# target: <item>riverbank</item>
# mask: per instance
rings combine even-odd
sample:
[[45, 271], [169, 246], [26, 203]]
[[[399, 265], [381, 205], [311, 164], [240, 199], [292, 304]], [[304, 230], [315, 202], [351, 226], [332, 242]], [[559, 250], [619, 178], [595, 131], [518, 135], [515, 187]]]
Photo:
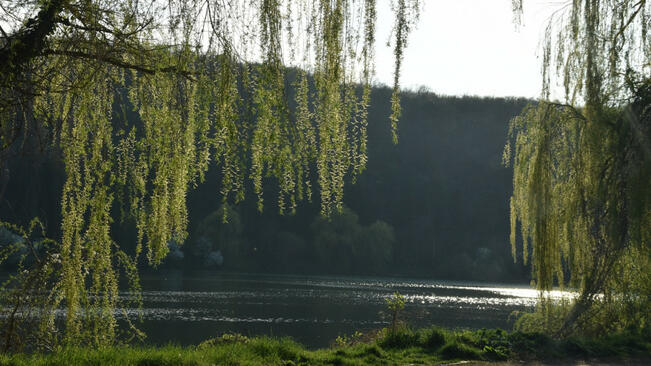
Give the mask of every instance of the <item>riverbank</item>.
[[227, 334], [207, 341], [195, 346], [183, 347], [170, 345], [162, 347], [132, 346], [119, 346], [102, 349], [78, 348], [66, 349], [50, 354], [30, 354], [0, 355], [0, 365], [114, 365], [118, 366], [139, 365], [281, 365], [400, 365], [413, 364], [430, 365], [463, 361], [499, 362], [516, 361], [542, 362], [552, 364], [573, 363], [578, 360], [601, 364], [608, 363], [623, 364], [628, 362], [644, 364], [650, 361], [651, 343], [647, 336], [627, 334], [619, 334], [599, 339], [574, 338], [555, 340], [540, 334], [510, 333], [500, 330], [456, 331], [434, 328], [428, 328], [415, 331], [404, 329], [394, 332], [384, 330], [364, 335], [360, 333], [336, 339], [330, 348], [311, 350], [288, 338], [278, 338], [262, 337], [250, 338], [239, 335]]

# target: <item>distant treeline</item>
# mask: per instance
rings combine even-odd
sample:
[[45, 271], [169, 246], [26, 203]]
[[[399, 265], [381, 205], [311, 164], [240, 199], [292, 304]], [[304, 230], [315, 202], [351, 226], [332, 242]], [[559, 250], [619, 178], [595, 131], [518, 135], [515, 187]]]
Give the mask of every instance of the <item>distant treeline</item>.
[[[339, 214], [327, 219], [319, 216], [319, 202], [301, 202], [294, 215], [278, 215], [278, 208], [268, 203], [262, 214], [257, 211], [256, 200], [248, 186], [246, 200], [237, 206], [222, 204], [219, 192], [219, 169], [215, 166], [208, 172], [205, 182], [191, 192], [188, 198], [190, 221], [188, 238], [184, 244], [169, 243], [170, 253], [163, 266], [270, 272], [332, 274], [412, 275], [449, 279], [504, 281], [527, 281], [530, 271], [520, 263], [514, 264], [509, 244], [508, 201], [511, 189], [511, 171], [501, 166], [501, 158], [509, 121], [530, 101], [519, 99], [438, 96], [424, 91], [404, 94], [402, 101], [403, 113], [399, 127], [399, 144], [393, 145], [389, 123], [391, 89], [375, 88], [369, 113], [367, 170], [353, 184], [348, 179], [344, 199], [347, 207]], [[0, 196], [0, 220], [24, 224], [37, 215], [47, 224], [49, 237], [59, 238], [61, 188], [65, 172], [55, 153], [46, 151], [15, 158], [0, 179], [4, 192]], [[120, 207], [117, 203], [114, 214], [113, 234], [123, 248], [135, 248], [135, 228], [133, 222], [121, 219]], [[266, 202], [275, 201], [274, 182], [269, 180], [265, 194]], [[0, 244], [4, 244], [13, 237], [7, 230], [0, 230]], [[10, 260], [4, 265], [9, 268], [15, 261]]]

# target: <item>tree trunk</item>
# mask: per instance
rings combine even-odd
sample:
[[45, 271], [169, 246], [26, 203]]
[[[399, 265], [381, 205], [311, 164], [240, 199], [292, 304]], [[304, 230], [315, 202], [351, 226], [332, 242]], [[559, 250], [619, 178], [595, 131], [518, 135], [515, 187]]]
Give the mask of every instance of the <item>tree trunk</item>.
[[68, 0], [51, 0], [44, 3], [35, 18], [31, 18], [17, 31], [9, 36], [4, 47], [0, 49], [0, 64], [3, 68], [2, 74], [6, 77], [10, 78], [20, 72], [22, 66], [41, 53], [46, 45], [46, 37], [55, 30], [56, 18], [65, 6]]

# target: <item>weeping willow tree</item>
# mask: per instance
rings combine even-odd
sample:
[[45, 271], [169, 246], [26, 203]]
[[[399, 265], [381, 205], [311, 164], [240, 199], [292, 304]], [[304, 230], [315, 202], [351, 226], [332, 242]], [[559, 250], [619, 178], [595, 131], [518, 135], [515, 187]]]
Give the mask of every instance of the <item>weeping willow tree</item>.
[[[376, 14], [376, 1], [330, 0], [311, 1], [273, 0], [145, 0], [0, 0], [0, 165], [5, 165], [22, 149], [33, 145], [59, 153], [67, 172], [61, 198], [61, 239], [54, 243], [48, 241], [39, 265], [14, 277], [6, 287], [25, 291], [3, 293], [3, 314], [12, 327], [3, 327], [2, 340], [5, 351], [28, 339], [37, 346], [68, 345], [106, 345], [115, 341], [117, 329], [116, 310], [121, 306], [118, 282], [123, 272], [137, 292], [136, 262], [142, 253], [153, 266], [160, 263], [168, 252], [168, 242], [182, 243], [187, 235], [188, 213], [186, 201], [187, 190], [201, 182], [211, 162], [219, 165], [222, 175], [220, 194], [224, 201], [238, 202], [244, 198], [245, 180], [250, 179], [262, 211], [264, 177], [275, 177], [280, 187], [276, 202], [281, 212], [293, 212], [298, 201], [312, 198], [311, 169], [315, 166], [323, 215], [341, 210], [345, 176], [362, 173], [366, 163], [366, 122], [373, 72]], [[408, 34], [418, 16], [418, 0], [398, 0], [392, 3], [396, 15], [392, 41], [396, 57], [393, 111], [390, 120], [393, 131], [400, 114], [398, 94], [401, 61]], [[110, 232], [115, 205], [137, 224], [137, 246], [135, 258], [124, 253]], [[37, 221], [26, 231], [10, 225], [20, 236], [20, 243], [32, 242]], [[300, 67], [296, 85], [288, 86], [287, 65]], [[286, 95], [289, 87], [294, 87], [296, 110], [290, 110]], [[17, 324], [18, 314], [31, 321]]]
[[[513, 164], [513, 194], [510, 201], [512, 251], [516, 258], [516, 235], [521, 233], [522, 257], [525, 264], [531, 257], [532, 275], [544, 301], [541, 310], [548, 331], [561, 335], [579, 332], [600, 334], [621, 329], [648, 329], [651, 288], [650, 240], [651, 226], [651, 45], [647, 32], [651, 5], [646, 1], [575, 0], [567, 3], [552, 16], [546, 29], [543, 45], [543, 93], [539, 102], [526, 108], [510, 125], [510, 141], [505, 148], [505, 162]], [[544, 293], [555, 285], [568, 286], [579, 293], [563, 314]], [[550, 102], [552, 90], [563, 90], [564, 102]], [[522, 11], [522, 1], [513, 1], [516, 14]]]

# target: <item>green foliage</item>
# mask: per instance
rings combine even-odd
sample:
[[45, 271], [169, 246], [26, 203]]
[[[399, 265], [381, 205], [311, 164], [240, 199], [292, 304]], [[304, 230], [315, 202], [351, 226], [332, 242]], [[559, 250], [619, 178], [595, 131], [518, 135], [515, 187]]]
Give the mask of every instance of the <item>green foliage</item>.
[[[274, 176], [279, 184], [278, 204], [280, 212], [293, 211], [298, 200], [311, 196], [309, 165], [316, 163], [323, 215], [342, 210], [344, 177], [349, 171], [362, 172], [366, 161], [366, 112], [369, 103], [376, 16], [375, 0], [322, 2], [261, 1], [258, 8], [246, 2], [181, 2], [81, 1], [53, 0], [27, 3], [1, 9], [10, 33], [2, 32], [0, 91], [0, 160], [34, 145], [61, 152], [66, 174], [61, 201], [60, 276], [50, 288], [51, 308], [65, 305], [64, 344], [108, 345], [115, 339], [116, 325], [114, 314], [118, 301], [119, 262], [127, 263], [110, 231], [114, 204], [121, 203], [124, 215], [138, 228], [134, 264], [142, 252], [152, 265], [159, 265], [169, 252], [169, 242], [183, 243], [187, 237], [188, 213], [186, 200], [188, 189], [202, 181], [211, 161], [221, 164], [221, 200], [239, 203], [244, 197], [244, 178], [249, 175], [262, 210], [264, 176]], [[317, 94], [309, 94], [305, 73], [297, 86], [298, 109], [295, 116], [287, 109], [285, 64], [296, 63], [296, 54], [302, 55], [302, 68], [313, 73]], [[406, 13], [417, 0], [401, 1], [396, 13], [396, 31], [402, 35], [395, 45], [396, 55], [401, 54], [417, 7]], [[359, 96], [354, 83], [362, 83], [364, 90]], [[248, 154], [252, 171], [245, 169]], [[237, 251], [233, 245], [223, 252]], [[259, 56], [261, 64], [251, 64]], [[253, 101], [248, 106], [243, 95]], [[137, 118], [122, 118], [128, 113]]]
[[352, 251], [353, 256], [356, 260], [357, 265], [375, 272], [379, 272], [384, 269], [386, 265], [392, 262], [393, 258], [393, 251], [396, 241], [393, 227], [385, 222], [381, 221], [377, 221], [366, 227], [362, 227], [356, 239], [353, 244]]
[[555, 340], [545, 334], [537, 333], [514, 332], [507, 335], [508, 346], [512, 355], [522, 360], [542, 359], [595, 358], [634, 357], [644, 357], [651, 348], [647, 338], [643, 335], [631, 333], [613, 333], [601, 338], [592, 338], [572, 336], [559, 340]]
[[[346, 185], [346, 202], [359, 216], [360, 227], [367, 228], [379, 218], [391, 224], [395, 235], [389, 262], [371, 261], [369, 256], [356, 256], [349, 269], [333, 269], [316, 258], [312, 244], [315, 233], [309, 227], [319, 214], [318, 202], [300, 204], [296, 215], [279, 215], [277, 210], [267, 210], [262, 215], [257, 212], [255, 195], [250, 189], [244, 201], [234, 205], [244, 227], [240, 260], [225, 258], [224, 264], [234, 271], [270, 271], [288, 273], [335, 273], [428, 276], [453, 279], [502, 281], [527, 280], [530, 273], [519, 263], [513, 263], [503, 239], [508, 235], [508, 215], [503, 200], [511, 191], [511, 173], [497, 164], [497, 156], [503, 149], [505, 124], [528, 103], [523, 99], [460, 97], [446, 97], [420, 92], [403, 94], [404, 119], [411, 122], [400, 127], [401, 143], [394, 147], [390, 142], [391, 135], [385, 124], [375, 122], [368, 126], [369, 164], [356, 183]], [[46, 223], [49, 237], [59, 238], [60, 208], [58, 204], [65, 173], [55, 154], [12, 161], [9, 167], [11, 174], [0, 209], [0, 216], [15, 222], [23, 222], [38, 214]], [[205, 181], [188, 192], [189, 227], [185, 244], [168, 242], [169, 251], [162, 265], [195, 268], [203, 265], [203, 259], [192, 255], [196, 228], [206, 216], [219, 209], [222, 203], [214, 194], [222, 175], [221, 167], [214, 164], [205, 174]], [[111, 231], [114, 239], [126, 253], [135, 254], [136, 231], [134, 219], [125, 215], [129, 208], [121, 204], [122, 199], [116, 198]], [[379, 121], [386, 117], [391, 89], [372, 88], [372, 104], [369, 108], [369, 120]], [[276, 192], [276, 183], [267, 178], [265, 188], [268, 207]], [[369, 253], [384, 246], [374, 245], [375, 240], [366, 240]], [[127, 118], [136, 120], [135, 114], [127, 110]], [[294, 73], [287, 70], [287, 76], [294, 81]], [[472, 141], [472, 149], [467, 149], [467, 141]], [[477, 223], [469, 227], [465, 224], [469, 221]], [[440, 154], [442, 148], [450, 154]], [[293, 244], [286, 245], [285, 237]], [[138, 263], [144, 268], [145, 260]]]
[[419, 1], [415, 1], [411, 5], [405, 0], [399, 0], [394, 4], [396, 15], [396, 23], [394, 27], [395, 36], [394, 51], [395, 62], [393, 90], [391, 98], [391, 113], [390, 117], [392, 137], [394, 144], [398, 143], [397, 123], [401, 116], [402, 112], [399, 93], [400, 93], [400, 79], [401, 65], [403, 58], [403, 51], [407, 43], [407, 36], [411, 28], [415, 25], [415, 21], [418, 19]]
[[388, 308], [391, 313], [397, 313], [403, 310], [405, 305], [404, 296], [400, 294], [400, 293], [396, 291], [392, 296], [392, 297], [386, 299], [387, 305]]
[[359, 267], [369, 271], [380, 271], [392, 261], [395, 238], [393, 228], [385, 222], [378, 221], [368, 226], [360, 225], [358, 215], [347, 207], [343, 207], [341, 211], [333, 214], [329, 217], [317, 217], [311, 226], [314, 235], [313, 244], [317, 260], [331, 269], [341, 272], [348, 273]]
[[346, 208], [342, 208], [341, 212], [333, 214], [330, 218], [322, 217], [317, 217], [312, 224], [311, 228], [314, 233], [313, 243], [317, 258], [323, 263], [345, 271], [349, 270], [353, 264], [352, 249], [359, 235], [360, 227], [357, 214]]
[[237, 333], [225, 333], [220, 336], [204, 341], [197, 346], [200, 349], [205, 348], [214, 347], [221, 344], [234, 343], [242, 343], [247, 344], [250, 340], [250, 338]]
[[337, 347], [343, 347], [350, 346], [356, 344], [360, 342], [364, 334], [359, 331], [355, 332], [349, 336], [345, 335], [341, 336], [339, 336], [335, 339], [334, 344]]
[[[30, 223], [27, 229], [0, 221], [0, 227], [9, 241], [1, 249], [0, 259], [4, 260], [10, 255], [28, 249], [19, 255], [15, 262], [16, 272], [2, 283], [3, 291], [0, 291], [0, 324], [0, 333], [2, 352], [28, 351], [41, 347], [51, 347], [56, 341], [55, 336], [51, 333], [54, 329], [54, 312], [56, 307], [52, 305], [52, 301], [44, 296], [34, 296], [34, 294], [56, 285], [61, 275], [61, 256], [55, 252], [56, 243], [45, 237], [43, 224], [36, 217]], [[31, 315], [35, 308], [44, 312], [46, 316], [42, 319]], [[41, 335], [37, 339], [31, 340], [34, 335]]]
[[401, 349], [418, 346], [420, 345], [420, 335], [405, 326], [401, 326], [390, 329], [384, 329], [383, 333], [378, 341], [378, 345], [387, 349]]
[[0, 355], [0, 365], [142, 365], [323, 365], [438, 364], [446, 360], [504, 360], [506, 356], [512, 361], [571, 362], [589, 357], [596, 362], [602, 360], [638, 360], [645, 361], [651, 348], [648, 338], [630, 334], [614, 334], [604, 338], [571, 338], [564, 340], [554, 340], [541, 334], [509, 333], [499, 330], [455, 331], [438, 329], [449, 341], [436, 349], [428, 348], [418, 342], [429, 329], [406, 333], [400, 342], [385, 346], [386, 340], [382, 338], [375, 341], [338, 346], [326, 349], [310, 350], [287, 338], [254, 337], [250, 338], [233, 334], [227, 334], [207, 341], [196, 347], [181, 347], [170, 345], [162, 347], [137, 347], [65, 348], [53, 353], [41, 353]]
[[[511, 199], [511, 244], [515, 259], [517, 226], [519, 221], [524, 263], [531, 255], [533, 277], [541, 291], [568, 284], [580, 292], [559, 326], [550, 302], [539, 308], [547, 326], [539, 331], [554, 331], [561, 335], [576, 333], [603, 334], [631, 327], [638, 329], [648, 327], [648, 320], [641, 308], [649, 308], [648, 291], [650, 222], [651, 208], [649, 136], [651, 129], [651, 119], [648, 107], [651, 101], [649, 68], [651, 53], [647, 32], [650, 4], [644, 1], [623, 1], [616, 3], [591, 0], [576, 1], [550, 19], [543, 47], [543, 99], [549, 99], [553, 76], [559, 76], [565, 88], [565, 105], [544, 100], [527, 108], [511, 122], [510, 135], [515, 145], [507, 144], [505, 155], [507, 163], [513, 154], [513, 195]], [[529, 326], [540, 320], [530, 317], [523, 320]], [[522, 11], [522, 1], [515, 1], [514, 10]]]
[[446, 340], [445, 337], [445, 333], [442, 329], [435, 327], [427, 328], [421, 331], [420, 337], [420, 341], [423, 348], [431, 350], [435, 350], [444, 345]]
[[266, 260], [272, 259], [280, 269], [281, 267], [286, 271], [291, 272], [293, 268], [302, 265], [310, 265], [304, 261], [310, 260], [308, 256], [311, 251], [311, 247], [303, 238], [292, 232], [280, 231], [275, 237], [277, 245], [273, 248], [274, 252]]
[[416, 330], [414, 330], [402, 323], [394, 329], [390, 328], [384, 328], [377, 332], [375, 338], [378, 345], [386, 349], [394, 349], [421, 348], [431, 354], [437, 354], [438, 350], [445, 344], [447, 339], [453, 336], [451, 332], [438, 327], [433, 327]]
[[[543, 99], [550, 99], [550, 89], [556, 82], [564, 87], [565, 100], [570, 104], [575, 105], [583, 102], [590, 107], [616, 105], [620, 100], [630, 98], [632, 94], [631, 85], [649, 78], [649, 59], [651, 55], [648, 33], [648, 20], [651, 13], [651, 6], [647, 1], [627, 0], [615, 2], [588, 0], [579, 0], [554, 13], [549, 20], [543, 42]], [[514, 0], [521, 12], [523, 0]]]
[[[641, 188], [644, 182], [650, 180], [649, 155], [644, 152], [646, 143], [639, 140], [638, 133], [650, 129], [649, 117], [633, 105], [624, 109], [604, 109], [596, 119], [591, 119], [572, 107], [541, 102], [536, 106], [530, 107], [512, 122], [511, 130], [515, 140], [514, 191], [511, 200], [511, 242], [515, 253], [516, 220], [520, 222], [525, 264], [530, 253], [533, 260], [532, 269], [538, 288], [543, 291], [550, 290], [555, 283], [562, 286], [568, 283], [580, 292], [576, 305], [557, 330], [565, 332], [578, 321], [585, 332], [591, 327], [590, 323], [603, 325], [602, 331], [615, 330], [634, 325], [645, 326], [640, 308], [649, 305], [644, 297], [628, 295], [644, 293], [649, 270], [649, 233], [644, 222], [649, 220], [651, 197], [648, 188]], [[581, 317], [594, 303], [599, 305], [593, 309], [598, 313], [613, 307], [620, 308], [627, 304], [628, 309], [610, 318], [591, 314]], [[547, 311], [551, 304], [546, 304], [540, 310]], [[533, 247], [529, 250], [529, 241]]]
[[453, 342], [445, 344], [441, 349], [440, 354], [446, 359], [463, 359], [476, 360], [481, 359], [480, 350], [474, 348], [462, 343]]
[[391, 297], [386, 299], [387, 304], [387, 308], [391, 316], [392, 320], [391, 325], [392, 333], [396, 332], [399, 319], [400, 312], [404, 309], [405, 304], [405, 300], [403, 294], [402, 296], [397, 290]]
[[558, 358], [559, 354], [554, 351], [555, 342], [547, 335], [540, 333], [532, 333], [516, 332], [518, 331], [511, 333], [508, 337], [508, 341], [512, 350], [519, 358], [526, 359], [553, 358]]
[[239, 214], [235, 209], [226, 203], [223, 203], [220, 208], [207, 216], [200, 222], [192, 236], [192, 240], [188, 245], [192, 255], [203, 260], [206, 267], [211, 267], [222, 264], [215, 263], [213, 258], [219, 250], [224, 259], [224, 264], [231, 261], [236, 262], [241, 255], [242, 251], [243, 240], [242, 236], [244, 227]]
[[572, 306], [572, 302], [568, 299], [563, 299], [559, 301], [555, 300], [551, 300], [545, 297], [540, 297], [534, 312], [521, 314], [514, 323], [513, 328], [516, 331], [526, 333], [544, 333], [550, 335], [556, 334], [562, 327], [565, 319], [571, 310]]
[[495, 348], [491, 346], [484, 346], [482, 350], [483, 353], [483, 357], [492, 360], [499, 361], [503, 361], [509, 359], [509, 350], [504, 347], [499, 347]]

